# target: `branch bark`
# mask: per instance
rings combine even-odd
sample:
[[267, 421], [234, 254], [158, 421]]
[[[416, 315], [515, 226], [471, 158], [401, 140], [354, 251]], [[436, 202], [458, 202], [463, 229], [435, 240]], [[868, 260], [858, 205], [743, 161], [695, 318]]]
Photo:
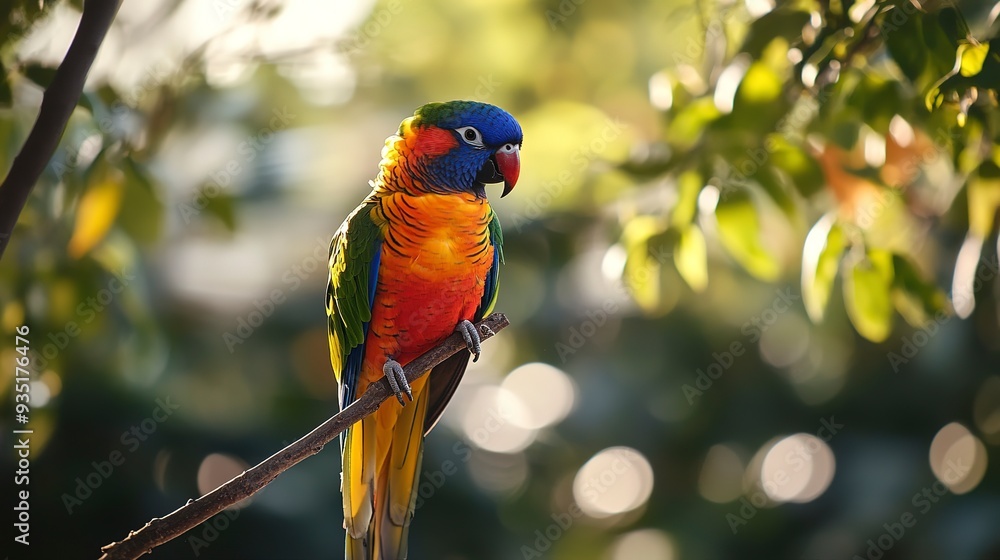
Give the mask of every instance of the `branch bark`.
[[64, 59], [60, 64], [51, 83], [44, 94], [37, 119], [23, 146], [14, 160], [10, 170], [0, 187], [0, 260], [5, 250], [18, 218], [33, 188], [56, 149], [69, 119], [82, 93], [87, 76], [99, 49], [120, 7], [121, 0], [86, 0], [78, 29]]
[[[385, 377], [372, 385], [359, 399], [306, 435], [252, 468], [198, 499], [191, 501], [164, 517], [153, 519], [137, 531], [133, 531], [123, 540], [102, 547], [103, 554], [99, 560], [134, 560], [199, 525], [221, 511], [251, 496], [263, 488], [283, 472], [304, 459], [317, 453], [328, 443], [353, 424], [376, 411], [382, 402], [394, 395]], [[406, 377], [411, 383], [457, 352], [466, 351], [466, 345], [461, 335], [455, 333], [434, 348], [415, 359], [404, 367]], [[484, 342], [510, 324], [502, 313], [494, 313], [475, 325]]]

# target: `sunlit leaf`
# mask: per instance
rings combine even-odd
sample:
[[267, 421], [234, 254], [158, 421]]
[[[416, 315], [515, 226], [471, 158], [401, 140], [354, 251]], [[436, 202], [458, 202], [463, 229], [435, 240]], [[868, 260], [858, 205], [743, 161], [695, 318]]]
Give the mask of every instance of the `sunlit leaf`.
[[892, 296], [896, 308], [907, 322], [912, 326], [919, 327], [923, 326], [947, 310], [947, 299], [944, 293], [935, 285], [925, 280], [920, 272], [909, 259], [901, 255], [893, 255], [892, 259], [894, 274]]
[[752, 105], [762, 105], [775, 102], [781, 93], [782, 87], [782, 79], [774, 70], [761, 63], [754, 63], [747, 71], [737, 90], [735, 104], [744, 103]]
[[835, 213], [829, 213], [819, 220], [810, 231], [804, 243], [802, 263], [802, 287], [803, 301], [809, 317], [815, 322], [822, 322], [840, 264], [840, 260], [846, 245], [846, 238], [841, 227], [837, 222]]
[[992, 229], [996, 212], [1000, 204], [1000, 169], [994, 161], [986, 160], [976, 173], [968, 179], [967, 194], [969, 210], [969, 227], [971, 232], [982, 238], [986, 238], [990, 233]]
[[112, 170], [104, 174], [89, 185], [82, 195], [77, 209], [74, 229], [67, 248], [68, 254], [74, 258], [80, 258], [88, 252], [106, 236], [120, 209], [124, 187], [121, 174]]
[[664, 227], [660, 220], [652, 216], [638, 216], [629, 221], [626, 225], [622, 235], [622, 241], [626, 250], [626, 263], [624, 271], [624, 280], [637, 304], [646, 311], [653, 311], [659, 307], [661, 297], [660, 290], [660, 273], [661, 263], [650, 255], [649, 245], [650, 239], [664, 231]]
[[707, 258], [707, 250], [705, 240], [699, 227], [691, 225], [681, 231], [674, 252], [674, 262], [680, 275], [689, 286], [696, 292], [702, 292], [708, 284]]
[[762, 246], [760, 227], [756, 209], [748, 194], [741, 191], [731, 193], [719, 201], [715, 211], [720, 240], [731, 256], [751, 274], [765, 281], [772, 281], [778, 277], [780, 270], [777, 260]]
[[893, 280], [892, 255], [885, 251], [872, 250], [862, 259], [845, 268], [844, 281], [844, 299], [849, 318], [859, 333], [872, 342], [883, 342], [891, 334], [893, 319], [893, 307], [890, 295]]
[[671, 215], [671, 223], [674, 227], [682, 228], [691, 223], [694, 218], [697, 208], [697, 200], [703, 186], [704, 182], [700, 174], [695, 171], [687, 171], [679, 176], [676, 183], [677, 191], [677, 201], [672, 210]]
[[689, 147], [695, 144], [709, 123], [718, 118], [721, 114], [711, 98], [706, 97], [694, 101], [679, 111], [668, 127], [667, 136], [670, 141], [680, 147]]
[[962, 76], [969, 77], [977, 75], [982, 69], [990, 49], [989, 43], [976, 44], [964, 43], [959, 46], [958, 52], [958, 56], [960, 60], [960, 72]]

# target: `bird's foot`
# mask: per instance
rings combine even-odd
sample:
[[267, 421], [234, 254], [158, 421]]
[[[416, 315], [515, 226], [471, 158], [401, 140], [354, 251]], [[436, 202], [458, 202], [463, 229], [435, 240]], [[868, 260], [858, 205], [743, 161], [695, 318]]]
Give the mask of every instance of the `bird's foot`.
[[455, 330], [463, 336], [468, 349], [474, 356], [473, 361], [477, 362], [481, 354], [481, 338], [475, 326], [469, 320], [462, 320], [457, 326]]
[[388, 381], [393, 392], [400, 404], [405, 406], [403, 395], [404, 392], [408, 397], [411, 402], [413, 398], [410, 385], [406, 378], [404, 370], [400, 363], [395, 360], [390, 358], [386, 362], [383, 368], [384, 374]]

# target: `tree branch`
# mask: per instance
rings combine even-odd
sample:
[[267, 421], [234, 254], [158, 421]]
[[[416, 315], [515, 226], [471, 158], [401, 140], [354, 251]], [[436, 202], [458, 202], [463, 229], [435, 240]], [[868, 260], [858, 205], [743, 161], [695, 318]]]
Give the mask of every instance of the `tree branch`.
[[51, 83], [45, 92], [36, 121], [23, 146], [14, 160], [11, 169], [0, 187], [0, 260], [3, 255], [19, 216], [30, 194], [55, 150], [82, 92], [89, 70], [119, 8], [122, 0], [86, 0], [78, 29], [64, 59], [60, 64]]
[[[283, 472], [304, 459], [317, 453], [328, 443], [353, 424], [376, 411], [383, 401], [394, 395], [384, 376], [379, 382], [372, 384], [360, 398], [308, 434], [257, 465], [196, 500], [189, 502], [163, 518], [154, 518], [139, 530], [130, 532], [124, 540], [103, 546], [101, 560], [134, 560], [202, 523], [223, 510], [251, 496], [263, 488]], [[406, 377], [411, 383], [454, 354], [466, 350], [466, 345], [461, 335], [456, 333], [405, 366]], [[510, 324], [502, 313], [494, 313], [475, 325], [483, 342]]]

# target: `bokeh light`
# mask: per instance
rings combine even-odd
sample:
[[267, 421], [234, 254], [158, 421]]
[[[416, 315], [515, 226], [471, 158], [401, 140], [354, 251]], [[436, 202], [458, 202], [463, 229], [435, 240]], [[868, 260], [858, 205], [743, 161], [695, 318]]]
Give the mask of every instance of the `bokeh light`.
[[[199, 493], [203, 495], [213, 490], [222, 484], [239, 475], [249, 467], [247, 463], [235, 456], [219, 453], [213, 453], [206, 456], [202, 461], [197, 472], [197, 482]], [[249, 504], [252, 498], [248, 498], [236, 504], [236, 507], [244, 507]]]
[[469, 471], [472, 479], [478, 487], [494, 494], [506, 495], [513, 494], [523, 487], [528, 478], [529, 470], [527, 459], [524, 453], [494, 453], [487, 451], [477, 450], [472, 453], [469, 463]]
[[575, 501], [584, 512], [593, 518], [604, 518], [634, 510], [642, 506], [648, 500], [653, 488], [654, 478], [653, 471], [647, 459], [637, 450], [626, 447], [612, 447], [597, 453], [578, 470], [573, 485], [573, 493]]
[[744, 472], [744, 464], [739, 454], [730, 446], [723, 444], [712, 445], [707, 452], [698, 480], [698, 491], [705, 499], [717, 503], [726, 503], [737, 499], [742, 494], [742, 483]]
[[978, 485], [985, 474], [988, 461], [985, 445], [963, 425], [953, 422], [943, 427], [935, 436], [930, 447], [930, 465], [937, 479], [946, 485], [954, 494], [962, 494], [970, 491]]
[[512, 371], [502, 382], [501, 387], [516, 395], [525, 408], [524, 414], [511, 416], [510, 421], [524, 429], [540, 429], [557, 423], [565, 418], [573, 408], [576, 391], [572, 381], [566, 373], [555, 367], [541, 362], [534, 362], [520, 366]]
[[656, 529], [642, 529], [627, 533], [619, 537], [613, 544], [610, 550], [610, 560], [675, 560], [679, 558], [678, 548], [673, 537], [663, 531]]
[[835, 459], [831, 449], [825, 442], [814, 435], [799, 433], [781, 439], [768, 450], [761, 465], [760, 485], [769, 498], [777, 502], [805, 503], [817, 499], [829, 486], [835, 473]]
[[515, 453], [523, 450], [535, 440], [536, 430], [522, 427], [526, 423], [530, 423], [529, 411], [518, 395], [507, 389], [490, 385], [477, 388], [470, 398], [465, 409], [461, 424], [464, 435], [471, 444], [482, 449], [498, 453]]

